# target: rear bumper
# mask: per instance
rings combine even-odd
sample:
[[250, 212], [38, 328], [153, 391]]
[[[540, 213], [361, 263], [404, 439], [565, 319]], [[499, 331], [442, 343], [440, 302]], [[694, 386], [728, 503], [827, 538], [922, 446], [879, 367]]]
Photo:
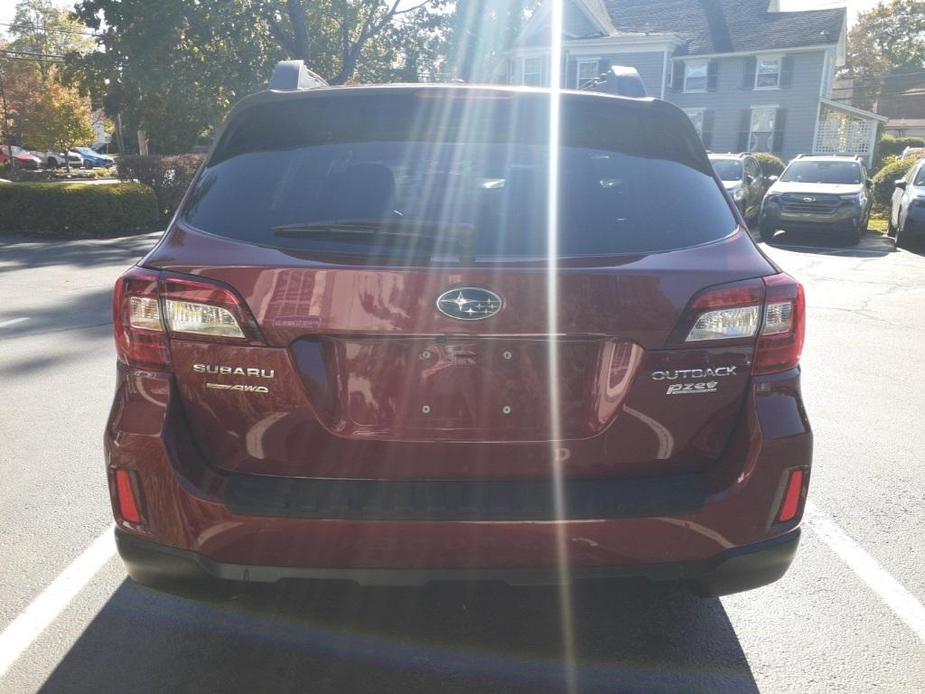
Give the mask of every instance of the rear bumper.
[[[121, 551], [134, 578], [153, 585], [184, 577], [272, 582], [286, 578], [320, 578], [419, 585], [434, 580], [497, 580], [515, 584], [555, 582], [562, 553], [570, 576], [577, 579], [637, 576], [698, 583], [704, 593], [735, 592], [776, 580], [786, 569], [795, 548], [801, 513], [785, 524], [774, 521], [793, 469], [810, 470], [813, 438], [799, 394], [799, 370], [754, 379], [723, 456], [701, 472], [639, 480], [569, 481], [565, 519], [550, 514], [548, 505], [524, 506], [502, 486], [436, 489], [436, 497], [420, 496], [418, 484], [391, 489], [387, 495], [350, 486], [352, 496], [317, 488], [317, 481], [298, 480], [282, 486], [234, 488], [232, 476], [208, 466], [189, 432], [172, 375], [120, 367], [117, 391], [104, 442]], [[121, 517], [113, 477], [117, 468], [135, 475], [143, 519], [138, 525]], [[474, 493], [483, 497], [475, 515], [469, 512]], [[551, 494], [551, 482], [544, 483], [532, 497]]]
[[364, 586], [419, 587], [434, 583], [459, 582], [491, 582], [519, 586], [537, 586], [632, 578], [686, 583], [703, 596], [719, 596], [759, 587], [775, 581], [783, 576], [792, 562], [800, 540], [800, 529], [796, 528], [782, 536], [753, 545], [728, 550], [708, 560], [624, 566], [594, 567], [574, 567], [563, 574], [553, 567], [536, 568], [396, 569], [349, 568], [344, 569], [246, 565], [220, 562], [193, 552], [157, 544], [116, 529], [116, 544], [129, 574], [136, 582], [159, 589], [180, 591], [206, 589], [216, 581], [269, 584], [285, 580], [312, 580], [352, 582]]

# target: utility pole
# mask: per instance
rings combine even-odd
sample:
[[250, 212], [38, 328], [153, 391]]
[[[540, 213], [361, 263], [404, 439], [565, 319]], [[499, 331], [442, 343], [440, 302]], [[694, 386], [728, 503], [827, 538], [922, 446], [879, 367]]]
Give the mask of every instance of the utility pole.
[[9, 118], [7, 102], [5, 92], [2, 61], [0, 61], [0, 105], [2, 105], [2, 117], [3, 121], [2, 134], [7, 147], [7, 154], [10, 171], [10, 179], [15, 181], [15, 161], [13, 157], [11, 140], [9, 130]]

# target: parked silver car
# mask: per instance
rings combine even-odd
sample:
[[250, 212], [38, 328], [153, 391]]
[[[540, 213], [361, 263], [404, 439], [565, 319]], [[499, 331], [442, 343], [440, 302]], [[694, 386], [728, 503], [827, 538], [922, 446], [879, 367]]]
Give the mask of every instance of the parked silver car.
[[905, 177], [896, 181], [892, 201], [888, 234], [896, 239], [896, 247], [907, 247], [914, 241], [921, 242], [925, 241], [925, 157], [909, 170]]
[[732, 198], [744, 218], [749, 221], [757, 218], [761, 208], [762, 201], [769, 184], [767, 178], [762, 171], [757, 159], [747, 153], [736, 154], [732, 153], [725, 154], [711, 153], [709, 157], [712, 164], [727, 191]]
[[773, 183], [764, 199], [760, 220], [761, 238], [766, 241], [771, 239], [777, 231], [806, 231], [835, 233], [846, 244], [856, 245], [867, 229], [872, 202], [871, 188], [873, 184], [869, 177], [863, 160], [859, 157], [839, 156], [814, 156], [800, 155], [790, 163], [779, 178], [771, 177]]
[[[44, 158], [47, 168], [58, 168], [66, 166], [65, 153], [49, 151], [44, 153], [37, 153], [39, 157]], [[84, 165], [83, 157], [78, 153], [70, 150], [67, 154], [67, 158], [72, 168], [82, 168]]]

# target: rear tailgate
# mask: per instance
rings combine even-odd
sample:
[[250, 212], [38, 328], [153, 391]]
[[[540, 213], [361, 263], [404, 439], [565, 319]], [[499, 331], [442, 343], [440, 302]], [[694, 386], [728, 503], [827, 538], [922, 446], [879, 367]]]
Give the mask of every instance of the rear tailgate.
[[[700, 469], [720, 454], [739, 412], [747, 385], [753, 346], [677, 348], [668, 342], [690, 299], [703, 288], [774, 272], [742, 233], [712, 246], [632, 258], [615, 267], [561, 269], [557, 385], [550, 389], [550, 346], [545, 299], [546, 272], [532, 268], [391, 270], [318, 266], [296, 267], [277, 250], [248, 248], [250, 257], [267, 265], [220, 267], [190, 263], [200, 253], [213, 258], [237, 243], [177, 230], [160, 252], [167, 256], [173, 243], [183, 248], [186, 263], [151, 262], [162, 269], [214, 278], [235, 287], [252, 309], [269, 346], [247, 347], [174, 339], [170, 348], [177, 380], [192, 429], [213, 466], [232, 471], [316, 477], [456, 479], [470, 477], [505, 479], [548, 476], [551, 394], [559, 399], [561, 452], [570, 474], [592, 476], [650, 475]], [[487, 287], [503, 298], [503, 310], [485, 321], [461, 322], [440, 314], [434, 303], [442, 291], [457, 286]]]

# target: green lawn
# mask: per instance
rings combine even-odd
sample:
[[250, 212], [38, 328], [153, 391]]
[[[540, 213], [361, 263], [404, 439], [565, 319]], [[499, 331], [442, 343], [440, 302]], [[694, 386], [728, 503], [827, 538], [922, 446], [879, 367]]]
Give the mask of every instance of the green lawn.
[[873, 212], [870, 218], [868, 228], [870, 231], [886, 235], [888, 227], [888, 221], [885, 212]]

